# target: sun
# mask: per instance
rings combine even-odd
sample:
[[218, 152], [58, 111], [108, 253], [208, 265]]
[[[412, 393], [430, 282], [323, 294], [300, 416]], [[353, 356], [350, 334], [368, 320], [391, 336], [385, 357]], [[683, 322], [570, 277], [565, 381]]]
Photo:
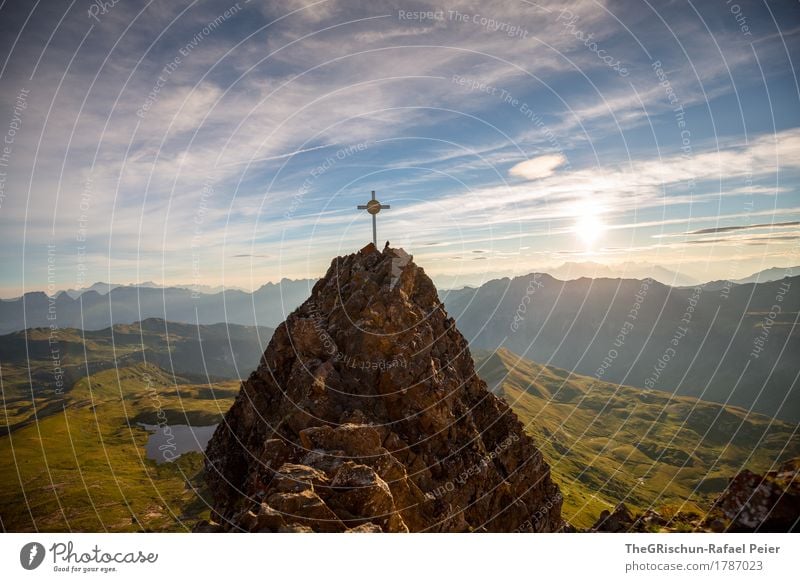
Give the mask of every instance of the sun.
[[587, 248], [591, 249], [602, 236], [607, 228], [596, 208], [591, 205], [588, 205], [581, 210], [581, 214], [577, 217], [574, 229], [577, 238], [582, 241]]

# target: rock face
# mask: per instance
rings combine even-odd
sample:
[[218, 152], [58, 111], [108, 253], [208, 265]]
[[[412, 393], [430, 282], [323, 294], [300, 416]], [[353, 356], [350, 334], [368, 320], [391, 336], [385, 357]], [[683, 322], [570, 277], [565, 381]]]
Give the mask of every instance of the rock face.
[[793, 459], [786, 462], [779, 468], [760, 475], [745, 469], [730, 479], [726, 488], [716, 499], [709, 509], [701, 514], [694, 511], [680, 511], [673, 514], [667, 519], [651, 509], [634, 516], [624, 504], [619, 504], [612, 513], [605, 509], [589, 531], [598, 532], [717, 532], [751, 533], [756, 532], [796, 532], [800, 530], [800, 459]]
[[745, 469], [731, 479], [727, 487], [716, 500], [714, 509], [722, 513], [730, 522], [727, 530], [733, 532], [788, 532], [800, 530], [800, 459], [792, 459], [776, 470], [759, 475]]
[[212, 522], [197, 529], [236, 531], [406, 532], [411, 531], [525, 531], [548, 532], [562, 529], [561, 496], [541, 455], [509, 407], [488, 391], [475, 372], [467, 343], [441, 305], [434, 284], [402, 249], [385, 248], [381, 253], [371, 244], [357, 253], [335, 259], [308, 299], [278, 327], [258, 367], [248, 379], [207, 447], [207, 481], [213, 496]]
[[611, 512], [607, 510], [602, 511], [599, 518], [589, 531], [594, 532], [621, 533], [626, 533], [635, 532], [639, 533], [653, 531], [664, 528], [668, 522], [658, 513], [651, 509], [646, 510], [644, 513], [634, 516], [624, 503], [620, 503]]
[[616, 533], [632, 531], [634, 522], [634, 518], [627, 507], [624, 503], [619, 503], [612, 512], [605, 510], [602, 511], [599, 518], [596, 523], [592, 526], [591, 531], [607, 532]]

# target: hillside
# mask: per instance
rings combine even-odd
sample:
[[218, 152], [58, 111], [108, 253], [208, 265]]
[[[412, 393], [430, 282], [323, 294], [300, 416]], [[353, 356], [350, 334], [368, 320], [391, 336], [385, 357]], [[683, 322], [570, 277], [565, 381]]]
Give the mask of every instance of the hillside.
[[[231, 381], [210, 385], [195, 385], [180, 377], [174, 377], [155, 366], [141, 363], [127, 367], [100, 371], [81, 379], [57, 402], [50, 401], [50, 410], [36, 423], [24, 423], [0, 438], [0, 518], [3, 531], [185, 531], [208, 513], [201, 473], [204, 456], [199, 453], [183, 454], [173, 463], [157, 463], [144, 455], [149, 433], [137, 423], [158, 424], [161, 417], [171, 424], [209, 425], [218, 422], [238, 391], [238, 381]], [[41, 412], [42, 403], [37, 400], [36, 408]], [[29, 399], [28, 409], [35, 413]]]
[[800, 454], [800, 443], [795, 426], [737, 408], [722, 406], [687, 397], [676, 397], [664, 392], [643, 390], [607, 383], [521, 358], [509, 350], [501, 349], [494, 352], [473, 352], [478, 372], [494, 392], [505, 399], [538, 442], [564, 495], [563, 511], [566, 519], [578, 527], [590, 527], [603, 509], [611, 509], [620, 502], [638, 510], [667, 507], [668, 511], [709, 507], [713, 497], [723, 490], [729, 478], [745, 468], [762, 473]]
[[5, 422], [0, 425], [0, 434], [20, 423], [28, 423], [35, 419], [30, 409], [32, 394], [39, 405], [38, 417], [60, 410], [61, 399], [79, 379], [99, 371], [120, 368], [145, 362], [197, 382], [238, 379], [256, 367], [266, 344], [272, 335], [272, 328], [220, 324], [204, 326], [168, 322], [158, 319], [151, 319], [135, 324], [119, 324], [103, 330], [82, 332], [76, 329], [59, 329], [53, 334], [44, 327], [0, 336], [0, 363], [2, 374], [5, 414]]
[[197, 480], [202, 470], [203, 455], [195, 452], [180, 456], [176, 463], [158, 463], [146, 458], [145, 447], [151, 433], [140, 425], [217, 425], [239, 389], [239, 377], [256, 368], [265, 344], [272, 335], [272, 329], [229, 325], [198, 326], [153, 319], [96, 331], [58, 329], [52, 344], [50, 329], [37, 328], [0, 337], [0, 379], [4, 413], [0, 421], [0, 523], [8, 531], [186, 531], [208, 510], [202, 499], [203, 482]]
[[501, 345], [527, 358], [614, 383], [664, 390], [720, 403], [738, 406], [791, 422], [800, 422], [800, 390], [795, 386], [800, 372], [800, 329], [797, 324], [800, 313], [800, 277], [759, 284], [731, 285], [723, 289], [673, 288], [652, 280], [584, 279], [563, 282], [546, 275], [533, 274], [526, 277], [494, 280], [478, 288], [448, 292], [442, 299], [472, 347], [493, 350]]

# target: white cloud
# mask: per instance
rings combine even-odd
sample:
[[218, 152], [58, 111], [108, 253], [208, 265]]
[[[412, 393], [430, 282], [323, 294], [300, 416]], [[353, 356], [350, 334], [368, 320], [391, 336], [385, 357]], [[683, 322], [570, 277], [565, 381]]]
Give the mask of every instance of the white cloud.
[[[735, 195], [747, 194], [749, 189], [741, 187], [748, 179], [767, 178], [776, 184], [780, 172], [800, 170], [800, 129], [792, 129], [774, 134], [763, 135], [750, 140], [749, 144], [731, 143], [717, 151], [698, 152], [689, 158], [682, 155], [632, 160], [620, 165], [591, 167], [551, 174], [537, 180], [535, 184], [526, 183], [474, 189], [436, 201], [435, 207], [448, 209], [448, 220], [456, 222], [463, 227], [520, 223], [526, 221], [543, 222], [575, 218], [584, 200], [592, 200], [606, 212], [624, 220], [627, 213], [673, 205], [684, 205], [726, 197], [730, 191]], [[691, 194], [667, 194], [665, 190], [687, 185], [688, 180], [717, 182], [718, 191], [698, 190]], [[395, 216], [425, 216], [432, 206], [428, 202], [397, 209]], [[755, 186], [753, 194], [763, 195], [763, 188]], [[774, 194], [779, 195], [787, 191], [775, 187]]]
[[[246, 247], [255, 235], [254, 220], [263, 218], [258, 231], [282, 232], [298, 240], [315, 226], [313, 250], [304, 247], [289, 258], [303, 266], [311, 251], [318, 263], [343, 241], [336, 227], [348, 227], [349, 213], [320, 215], [310, 196], [288, 224], [280, 218], [315, 162], [310, 154], [290, 168], [301, 178], [272, 186], [252, 178], [293, 154], [314, 152], [322, 144], [341, 145], [421, 136], [442, 138], [441, 143], [368, 162], [385, 171], [417, 165], [458, 176], [521, 161], [525, 154], [537, 156], [511, 167], [510, 175], [537, 183], [505, 186], [499, 170], [491, 188], [465, 178], [465, 195], [429, 190], [418, 175], [402, 179], [406, 190], [418, 188], [425, 203], [397, 205], [391, 215], [394, 226], [427, 233], [434, 239], [448, 237], [455, 224], [464, 230], [464, 241], [483, 237], [485, 229], [525, 221], [540, 222], [574, 217], [576, 201], [595, 196], [624, 223], [624, 212], [667, 204], [686, 204], [686, 195], [665, 197], [662, 188], [690, 179], [724, 178], [729, 186], [720, 195], [742, 193], [743, 180], [731, 183], [749, 168], [756, 175], [772, 175], [800, 161], [800, 136], [788, 132], [708, 153], [696, 142], [696, 156], [643, 159], [639, 149], [613, 167], [601, 162], [585, 170], [565, 166], [564, 150], [572, 162], [572, 145], [598, 142], [671, 107], [647, 63], [635, 70], [628, 83], [602, 83], [608, 68], [554, 20], [563, 4], [453, 1], [444, 8], [522, 26], [530, 35], [515, 39], [465, 20], [424, 23], [399, 20], [396, 2], [352, 3], [295, 0], [249, 4], [183, 59], [143, 121], [134, 115], [153, 87], [162, 67], [180, 53], [175, 52], [232, 2], [203, 2], [170, 24], [182, 7], [154, 3], [130, 30], [125, 30], [140, 8], [120, 2], [94, 29], [82, 51], [74, 52], [88, 25], [84, 13], [62, 25], [71, 33], [55, 36], [30, 82], [25, 58], [38, 59], [41, 47], [20, 45], [12, 56], [7, 86], [32, 86], [31, 102], [14, 150], [14, 170], [2, 208], [3, 230], [15, 244], [4, 255], [13, 258], [24, 241], [58, 240], [70, 252], [79, 220], [87, 213], [99, 258], [109, 248], [124, 254], [142, 271], [161, 268], [161, 251], [180, 252], [191, 241], [202, 182], [214, 167], [215, 193], [205, 213], [204, 242]], [[753, 60], [751, 48], [737, 45], [735, 36], [715, 35], [726, 57], [697, 35], [682, 37], [697, 74], [669, 72], [673, 88], [686, 109], [730, 90], [730, 76]], [[547, 131], [558, 137], [560, 148], [549, 142], [543, 130], [498, 97], [455, 85], [453, 74], [470, 77], [519, 97], [532, 89], [552, 98], [530, 103], [548, 119]], [[618, 22], [591, 3], [569, 4], [584, 29], [611, 51], [625, 49]], [[489, 123], [494, 114], [508, 134], [464, 135], [438, 125], [444, 118]], [[80, 209], [80, 195], [96, 153], [90, 210]], [[785, 194], [785, 180], [773, 186], [755, 185], [764, 194]], [[646, 10], [628, 13], [624, 22], [634, 28]], [[44, 264], [29, 253], [25, 269], [32, 272]], [[261, 24], [303, 7], [300, 11], [256, 32]], [[759, 57], [770, 67], [768, 48], [760, 44]], [[395, 180], [398, 174], [387, 172], [374, 180]], [[75, 52], [75, 61], [65, 76], [67, 60]], [[489, 237], [499, 241], [513, 227]], [[147, 48], [162, 31], [162, 41]], [[255, 277], [274, 278], [261, 270]]]
[[512, 176], [533, 180], [547, 177], [553, 175], [556, 169], [566, 163], [566, 159], [564, 155], [560, 154], [551, 154], [538, 157], [516, 164], [508, 172]]

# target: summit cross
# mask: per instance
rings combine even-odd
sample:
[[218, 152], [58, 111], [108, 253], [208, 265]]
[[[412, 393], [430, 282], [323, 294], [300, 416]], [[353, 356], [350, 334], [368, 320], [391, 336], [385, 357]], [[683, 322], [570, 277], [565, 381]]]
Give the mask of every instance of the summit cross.
[[372, 215], [373, 244], [377, 248], [376, 216], [382, 209], [390, 209], [390, 205], [381, 204], [375, 197], [375, 191], [371, 191], [371, 201], [370, 199], [366, 205], [358, 205], [356, 209], [363, 210], [367, 210], [368, 213]]

